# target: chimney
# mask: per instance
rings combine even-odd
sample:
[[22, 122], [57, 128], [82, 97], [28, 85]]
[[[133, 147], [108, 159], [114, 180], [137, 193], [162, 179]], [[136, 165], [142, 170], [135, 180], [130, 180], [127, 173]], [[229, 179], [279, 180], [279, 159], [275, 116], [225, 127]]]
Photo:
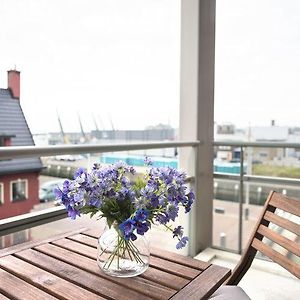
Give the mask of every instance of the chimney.
[[10, 89], [11, 93], [13, 98], [20, 99], [20, 72], [16, 70], [9, 70], [8, 73], [8, 89]]

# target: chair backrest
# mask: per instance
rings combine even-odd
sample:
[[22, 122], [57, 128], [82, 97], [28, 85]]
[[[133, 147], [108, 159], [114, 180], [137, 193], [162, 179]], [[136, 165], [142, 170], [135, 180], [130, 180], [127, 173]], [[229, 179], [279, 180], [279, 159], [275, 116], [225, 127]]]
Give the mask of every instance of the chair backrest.
[[[261, 216], [256, 225], [253, 233], [249, 241], [246, 249], [240, 261], [234, 270], [231, 276], [226, 283], [228, 285], [237, 285], [249, 268], [257, 252], [258, 251], [280, 265], [300, 279], [300, 266], [296, 261], [291, 259], [290, 255], [284, 255], [276, 250], [268, 243], [264, 243], [263, 238], [265, 237], [273, 242], [271, 243], [274, 244], [279, 245], [285, 249], [291, 254], [298, 256], [298, 261], [300, 261], [300, 244], [296, 242], [298, 241], [300, 236], [300, 224], [293, 222], [293, 217], [287, 218], [282, 217], [280, 214], [276, 214], [277, 209], [279, 209], [290, 214], [296, 218], [300, 217], [300, 201], [289, 198], [276, 192], [272, 191], [269, 195], [262, 212]], [[296, 234], [296, 239], [292, 240], [280, 234], [277, 229], [275, 232], [269, 225], [270, 223], [275, 224], [277, 228], [281, 228], [281, 231], [290, 232], [295, 236]]]

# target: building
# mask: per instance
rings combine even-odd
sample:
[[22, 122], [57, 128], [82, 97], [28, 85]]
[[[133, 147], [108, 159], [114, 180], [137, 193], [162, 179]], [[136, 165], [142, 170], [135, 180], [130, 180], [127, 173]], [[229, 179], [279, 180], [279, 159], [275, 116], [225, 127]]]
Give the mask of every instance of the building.
[[[35, 204], [39, 203], [38, 191], [39, 187], [38, 177], [39, 173], [42, 168], [42, 164], [40, 158], [28, 158], [4, 160], [0, 160], [0, 219], [18, 215], [29, 212]], [[8, 73], [8, 85], [7, 89], [0, 89], [0, 147], [13, 146], [22, 146], [35, 145], [32, 136], [21, 107], [20, 100], [20, 72], [11, 69]]]

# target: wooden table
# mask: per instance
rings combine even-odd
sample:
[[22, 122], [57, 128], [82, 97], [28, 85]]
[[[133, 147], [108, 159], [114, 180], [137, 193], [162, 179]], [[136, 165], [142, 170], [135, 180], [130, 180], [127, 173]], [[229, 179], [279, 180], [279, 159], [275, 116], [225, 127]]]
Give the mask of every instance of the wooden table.
[[150, 268], [139, 277], [126, 278], [109, 277], [100, 271], [96, 263], [97, 241], [99, 234], [96, 230], [81, 229], [76, 231], [63, 234], [40, 241], [29, 242], [0, 250], [0, 299], [42, 300], [47, 299], [116, 299], [120, 300], [125, 299], [174, 299], [207, 299], [230, 275], [230, 270], [225, 268], [159, 249], [151, 249]]

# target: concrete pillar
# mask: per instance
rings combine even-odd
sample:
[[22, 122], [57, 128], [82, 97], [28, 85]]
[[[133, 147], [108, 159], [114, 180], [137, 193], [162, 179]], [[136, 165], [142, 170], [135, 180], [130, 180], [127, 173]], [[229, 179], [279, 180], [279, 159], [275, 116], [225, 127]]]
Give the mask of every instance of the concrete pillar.
[[189, 235], [190, 239], [189, 248], [189, 254], [193, 256], [202, 250], [211, 245], [212, 237], [212, 216], [213, 184], [213, 140], [214, 118], [214, 61], [215, 29], [215, 0], [182, 0], [181, 5], [181, 57], [180, 92], [180, 128], [179, 132], [180, 140], [200, 140], [202, 144], [196, 149], [181, 149], [179, 158], [180, 162], [180, 168], [186, 170], [189, 175], [195, 176], [194, 186], [196, 194], [197, 201], [193, 207], [190, 217], [190, 222]]

